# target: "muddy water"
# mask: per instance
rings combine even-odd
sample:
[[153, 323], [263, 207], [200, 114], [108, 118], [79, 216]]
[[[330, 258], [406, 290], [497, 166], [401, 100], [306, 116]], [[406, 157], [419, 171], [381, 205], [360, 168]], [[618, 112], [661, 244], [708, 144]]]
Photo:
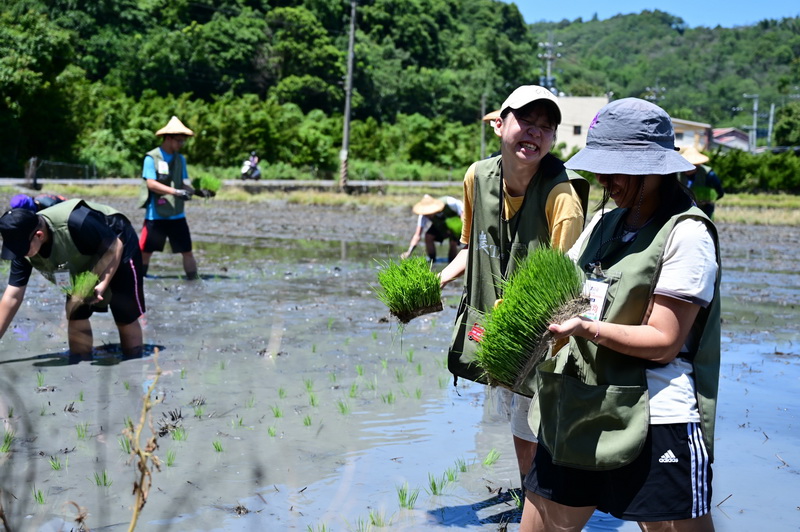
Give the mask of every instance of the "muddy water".
[[[68, 365], [61, 296], [36, 275], [11, 331], [0, 341], [0, 412], [6, 428], [16, 433], [9, 452], [0, 454], [2, 501], [13, 530], [58, 530], [74, 519], [73, 501], [88, 511], [87, 524], [93, 529], [126, 530], [131, 515], [134, 469], [118, 441], [127, 419], [139, 420], [143, 394], [157, 377], [154, 395], [163, 401], [153, 409], [153, 430], [175, 429], [158, 439], [161, 472], [153, 471], [153, 486], [138, 525], [141, 530], [359, 530], [382, 523], [401, 530], [450, 529], [496, 530], [506, 521], [513, 530], [519, 517], [507, 490], [519, 483], [508, 431], [483, 387], [462, 382], [456, 390], [444, 365], [459, 289], [445, 291], [445, 311], [414, 320], [401, 333], [369, 289], [375, 281], [375, 260], [398, 254], [412, 233], [414, 220], [400, 209], [385, 211], [298, 207], [280, 203], [252, 206], [208, 202], [193, 205], [189, 214], [204, 280], [183, 282], [175, 256], [155, 254], [146, 288], [148, 311], [144, 323], [146, 342], [160, 354], [122, 363], [113, 351], [117, 332], [108, 316], [94, 316], [95, 345], [111, 344], [91, 360]], [[800, 377], [797, 326], [800, 301], [799, 250], [797, 230], [723, 226], [723, 355], [714, 486], [714, 516], [719, 530], [796, 530], [800, 439], [797, 388]], [[405, 484], [419, 495], [412, 509], [400, 509], [398, 487]], [[633, 525], [595, 518], [588, 529], [638, 529]], [[449, 478], [440, 495], [430, 485]], [[130, 202], [115, 205], [138, 217]], [[104, 472], [112, 485], [97, 486]], [[484, 463], [493, 451], [499, 454], [497, 461]]]

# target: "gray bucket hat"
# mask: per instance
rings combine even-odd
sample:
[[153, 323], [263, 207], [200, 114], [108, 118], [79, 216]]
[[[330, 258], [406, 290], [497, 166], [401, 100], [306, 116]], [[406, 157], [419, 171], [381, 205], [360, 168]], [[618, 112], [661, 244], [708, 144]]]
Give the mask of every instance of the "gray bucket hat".
[[691, 171], [695, 167], [677, 152], [674, 143], [674, 132], [671, 119], [667, 113], [660, 107], [647, 101], [635, 98], [626, 98], [609, 103], [600, 110], [589, 126], [586, 147], [565, 163], [566, 168], [574, 170], [584, 170], [599, 174], [655, 175], [665, 175], [683, 171]]

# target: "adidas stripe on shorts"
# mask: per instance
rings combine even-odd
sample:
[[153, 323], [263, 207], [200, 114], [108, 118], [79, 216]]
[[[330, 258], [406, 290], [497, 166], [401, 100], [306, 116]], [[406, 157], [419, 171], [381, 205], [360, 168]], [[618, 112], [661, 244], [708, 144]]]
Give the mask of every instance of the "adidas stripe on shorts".
[[597, 506], [600, 510], [625, 520], [649, 522], [688, 519], [702, 516], [710, 511], [712, 471], [699, 423], [650, 425], [642, 453], [629, 465], [609, 471], [589, 471], [554, 465], [550, 455], [543, 446], [539, 445], [532, 470], [525, 480], [525, 487], [534, 493], [558, 503], [570, 506]]

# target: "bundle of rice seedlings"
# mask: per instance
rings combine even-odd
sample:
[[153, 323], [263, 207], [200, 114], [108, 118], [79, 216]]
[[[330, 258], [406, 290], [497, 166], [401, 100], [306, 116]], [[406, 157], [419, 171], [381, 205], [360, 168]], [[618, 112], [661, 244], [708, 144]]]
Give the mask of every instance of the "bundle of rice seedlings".
[[445, 223], [449, 230], [459, 238], [462, 232], [462, 220], [460, 216], [452, 216], [445, 219]]
[[71, 277], [71, 285], [61, 288], [72, 300], [84, 301], [93, 297], [95, 288], [99, 280], [99, 276], [90, 270]]
[[200, 177], [196, 177], [191, 180], [191, 185], [195, 190], [197, 195], [205, 197], [214, 197], [221, 187], [222, 181], [214, 177], [207, 175], [201, 175]]
[[702, 186], [696, 186], [691, 189], [695, 197], [696, 201], [701, 202], [716, 202], [718, 195], [716, 190], [710, 187]]
[[391, 314], [404, 324], [421, 315], [442, 310], [440, 281], [437, 274], [432, 271], [425, 257], [413, 257], [399, 262], [390, 261], [381, 264], [381, 268], [378, 273], [378, 280], [380, 288], [377, 292], [377, 296], [389, 309]]
[[484, 369], [490, 383], [513, 389], [518, 378], [526, 368], [532, 368], [546, 353], [549, 333], [547, 327], [556, 314], [563, 315], [562, 307], [574, 307], [576, 299], [579, 303], [578, 307], [567, 311], [568, 316], [574, 316], [588, 309], [588, 301], [581, 298], [582, 278], [572, 261], [561, 252], [548, 247], [541, 247], [530, 254], [518, 264], [515, 273], [502, 284], [503, 301], [487, 314], [485, 322], [485, 331], [476, 351], [477, 364]]

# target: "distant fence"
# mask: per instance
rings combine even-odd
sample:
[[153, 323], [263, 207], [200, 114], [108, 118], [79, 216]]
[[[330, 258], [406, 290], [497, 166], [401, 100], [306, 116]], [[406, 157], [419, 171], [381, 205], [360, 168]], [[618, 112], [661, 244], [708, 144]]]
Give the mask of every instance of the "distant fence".
[[38, 189], [37, 182], [38, 179], [72, 180], [77, 179], [97, 179], [97, 171], [95, 165], [91, 165], [67, 163], [54, 161], [42, 160], [36, 157], [32, 157], [25, 165], [25, 181], [27, 185], [34, 189]]

